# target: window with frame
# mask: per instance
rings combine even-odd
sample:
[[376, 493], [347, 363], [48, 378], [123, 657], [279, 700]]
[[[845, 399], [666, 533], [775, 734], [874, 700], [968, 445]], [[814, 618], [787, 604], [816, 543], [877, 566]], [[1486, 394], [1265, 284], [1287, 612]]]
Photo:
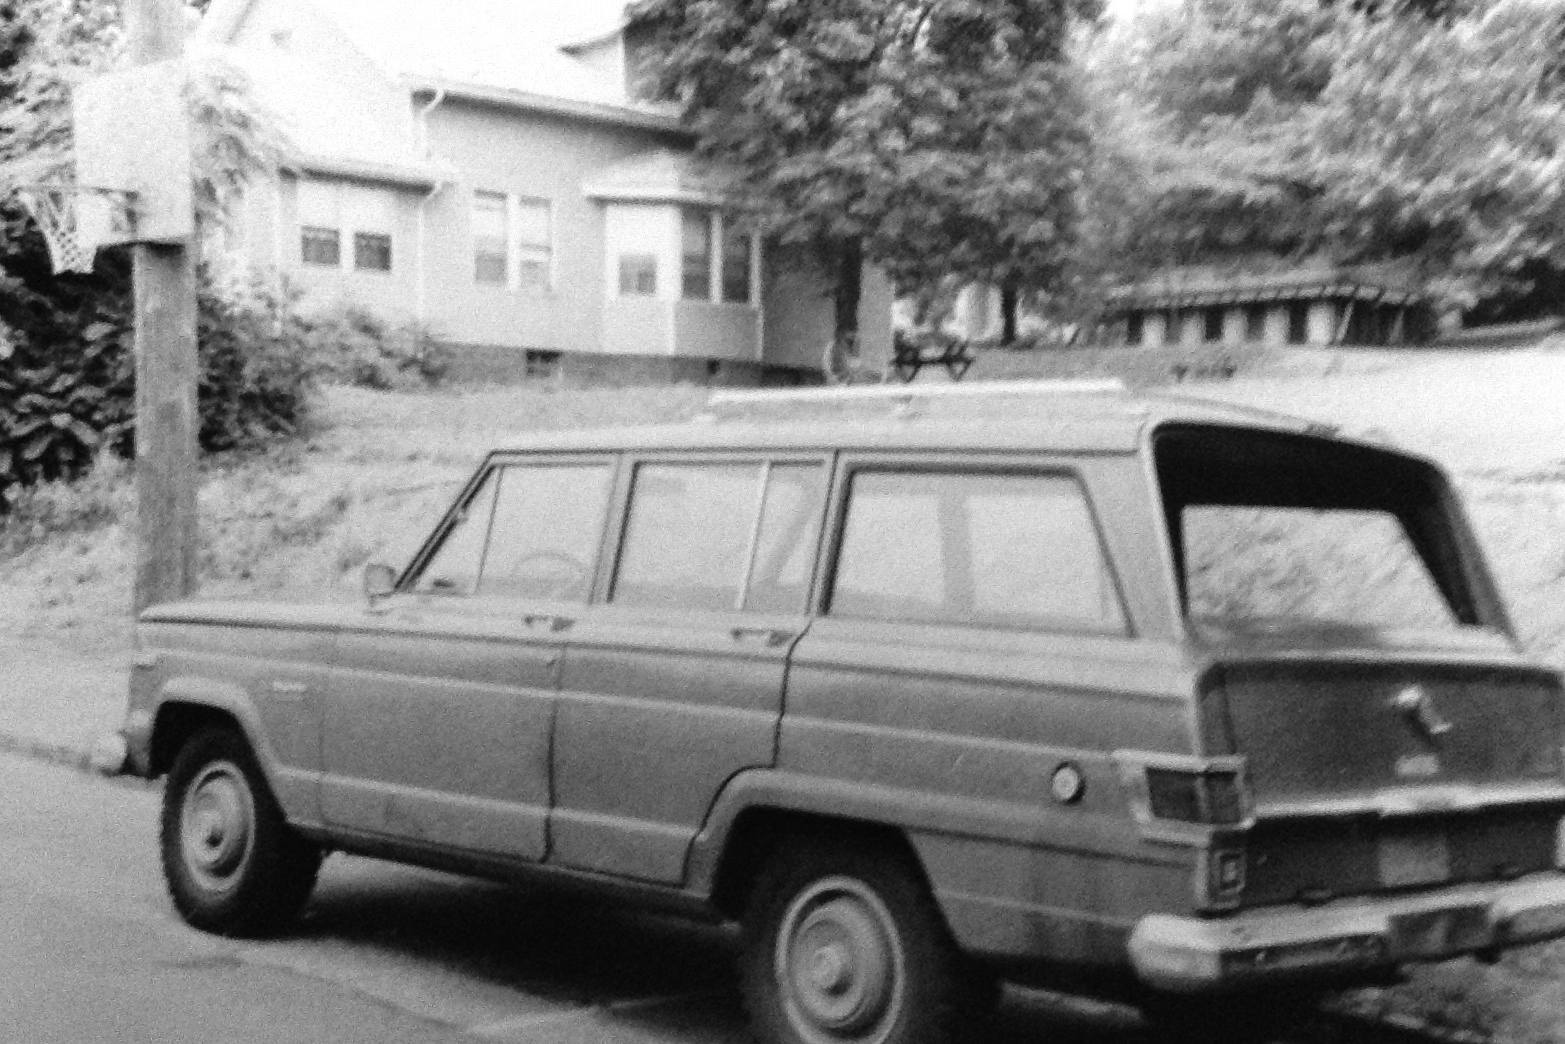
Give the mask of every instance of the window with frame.
[[1289, 344], [1298, 344], [1305, 343], [1308, 339], [1308, 318], [1309, 306], [1307, 302], [1290, 302], [1287, 307], [1287, 316], [1288, 322], [1287, 339]]
[[341, 267], [341, 234], [339, 229], [333, 227], [315, 226], [302, 226], [301, 231], [301, 261], [307, 265], [333, 267]]
[[725, 223], [722, 254], [722, 300], [729, 303], [752, 304], [752, 236]]
[[389, 272], [392, 267], [392, 238], [389, 234], [357, 232], [354, 236], [354, 266], [356, 270], [367, 271]]
[[505, 286], [508, 280], [508, 259], [509, 223], [507, 197], [502, 193], [479, 191], [474, 193], [471, 218], [474, 255], [474, 279], [479, 284]]
[[301, 262], [308, 266], [343, 268], [351, 261], [353, 270], [359, 272], [388, 272], [392, 270], [394, 233], [399, 219], [398, 198], [392, 190], [318, 177], [303, 177], [298, 181], [297, 194]]
[[479, 583], [480, 594], [511, 598], [585, 602], [589, 596], [611, 489], [612, 469], [608, 463], [587, 464], [516, 464], [501, 469], [493, 520]]
[[689, 300], [709, 300], [711, 296], [712, 268], [712, 215], [706, 209], [687, 207], [681, 209], [682, 297]]
[[518, 285], [523, 288], [546, 289], [552, 286], [552, 214], [549, 200], [522, 198], [516, 201], [516, 245]]
[[862, 469], [853, 474], [828, 611], [837, 616], [1039, 630], [1077, 630], [1124, 633], [1125, 618], [1085, 495], [1075, 478], [1059, 474], [988, 473]]
[[605, 462], [574, 464], [532, 463], [504, 465], [488, 472], [455, 519], [412, 587], [416, 592], [523, 599], [585, 601], [588, 597], [604, 526], [612, 480], [612, 466]]
[[555, 377], [559, 371], [562, 352], [556, 350], [528, 349], [525, 354], [525, 377], [536, 379], [549, 379]]
[[434, 554], [425, 563], [413, 585], [413, 590], [420, 593], [460, 595], [471, 595], [476, 591], [493, 512], [496, 472], [490, 471], [457, 512]]
[[1212, 307], [1204, 310], [1204, 326], [1203, 330], [1204, 340], [1208, 342], [1217, 342], [1223, 338], [1224, 316], [1224, 309], [1220, 307]]
[[824, 497], [824, 467], [817, 463], [743, 463], [642, 464], [636, 468], [625, 532], [610, 601], [620, 605], [706, 611], [803, 612], [807, 598]]
[[619, 296], [657, 296], [657, 259], [655, 254], [647, 253], [626, 253], [620, 255], [618, 260], [619, 288]]
[[1265, 305], [1252, 304], [1247, 306], [1245, 310], [1246, 336], [1249, 341], [1263, 341], [1266, 336], [1266, 309]]

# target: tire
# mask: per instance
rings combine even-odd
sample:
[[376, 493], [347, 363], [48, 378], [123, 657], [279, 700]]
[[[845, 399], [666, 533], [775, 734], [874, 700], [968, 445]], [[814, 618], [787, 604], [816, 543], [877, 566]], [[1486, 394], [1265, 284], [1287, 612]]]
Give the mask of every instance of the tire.
[[312, 889], [322, 860], [321, 850], [295, 833], [287, 825], [246, 741], [230, 728], [209, 728], [196, 733], [182, 747], [167, 778], [162, 806], [160, 848], [166, 884], [175, 907], [186, 922], [199, 929], [226, 936], [260, 936], [274, 933], [298, 916]]
[[969, 1036], [981, 1022], [982, 977], [970, 969], [959, 953], [919, 874], [897, 853], [810, 838], [780, 846], [761, 872], [750, 895], [743, 925], [742, 984], [746, 1006], [757, 1034], [767, 1044], [945, 1044]]

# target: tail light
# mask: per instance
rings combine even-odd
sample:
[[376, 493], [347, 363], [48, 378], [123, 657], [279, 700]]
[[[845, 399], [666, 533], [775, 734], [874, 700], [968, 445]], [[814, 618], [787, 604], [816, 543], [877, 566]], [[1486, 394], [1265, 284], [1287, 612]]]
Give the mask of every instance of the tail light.
[[1148, 766], [1145, 770], [1146, 788], [1150, 813], [1154, 818], [1187, 823], [1222, 825], [1236, 825], [1243, 821], [1245, 813], [1238, 772], [1234, 770], [1180, 769]]
[[1139, 751], [1116, 751], [1113, 757], [1142, 836], [1149, 840], [1196, 849], [1194, 892], [1198, 903], [1205, 908], [1230, 908], [1238, 904], [1245, 887], [1247, 874], [1246, 833], [1253, 820], [1253, 809], [1246, 783], [1244, 758], [1235, 756], [1204, 757]]

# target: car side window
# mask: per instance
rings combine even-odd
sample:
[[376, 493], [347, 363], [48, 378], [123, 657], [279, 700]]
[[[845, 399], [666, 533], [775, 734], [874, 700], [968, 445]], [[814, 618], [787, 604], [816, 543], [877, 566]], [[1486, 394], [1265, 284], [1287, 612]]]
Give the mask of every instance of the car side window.
[[503, 468], [500, 474], [488, 546], [482, 565], [479, 593], [491, 596], [585, 602], [589, 596], [611, 488], [612, 470], [605, 464], [513, 465]]
[[830, 601], [830, 612], [836, 616], [1034, 629], [1063, 629], [1123, 632], [1126, 622], [1084, 493], [1075, 479], [1062, 475], [917, 471], [859, 470], [851, 478], [847, 512]]
[[765, 490], [750, 574], [743, 605], [747, 611], [777, 613], [797, 613], [805, 611], [823, 509], [825, 469], [818, 463], [777, 463], [767, 469]]
[[700, 464], [644, 464], [636, 467], [621, 555], [610, 601], [619, 605], [716, 611], [736, 609], [760, 498], [762, 464]]
[[452, 526], [447, 531], [439, 547], [423, 568], [413, 586], [414, 591], [421, 593], [468, 595], [476, 590], [493, 513], [497, 471], [491, 470], [486, 474], [478, 488], [459, 512]]
[[825, 469], [819, 462], [726, 462], [722, 463], [649, 463], [638, 466], [633, 479], [628, 517], [610, 602], [618, 605], [721, 612], [739, 610], [766, 613], [803, 613], [812, 573], [824, 497]]

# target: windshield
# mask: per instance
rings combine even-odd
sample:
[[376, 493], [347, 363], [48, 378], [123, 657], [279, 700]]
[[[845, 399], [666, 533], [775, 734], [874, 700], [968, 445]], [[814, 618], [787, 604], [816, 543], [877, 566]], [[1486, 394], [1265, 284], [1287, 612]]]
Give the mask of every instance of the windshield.
[[1477, 592], [1482, 570], [1463, 541], [1443, 476], [1426, 462], [1376, 448], [1286, 433], [1194, 425], [1165, 428], [1155, 438], [1155, 458], [1185, 611], [1192, 620], [1244, 627], [1310, 626], [1438, 629], [1493, 625]]

